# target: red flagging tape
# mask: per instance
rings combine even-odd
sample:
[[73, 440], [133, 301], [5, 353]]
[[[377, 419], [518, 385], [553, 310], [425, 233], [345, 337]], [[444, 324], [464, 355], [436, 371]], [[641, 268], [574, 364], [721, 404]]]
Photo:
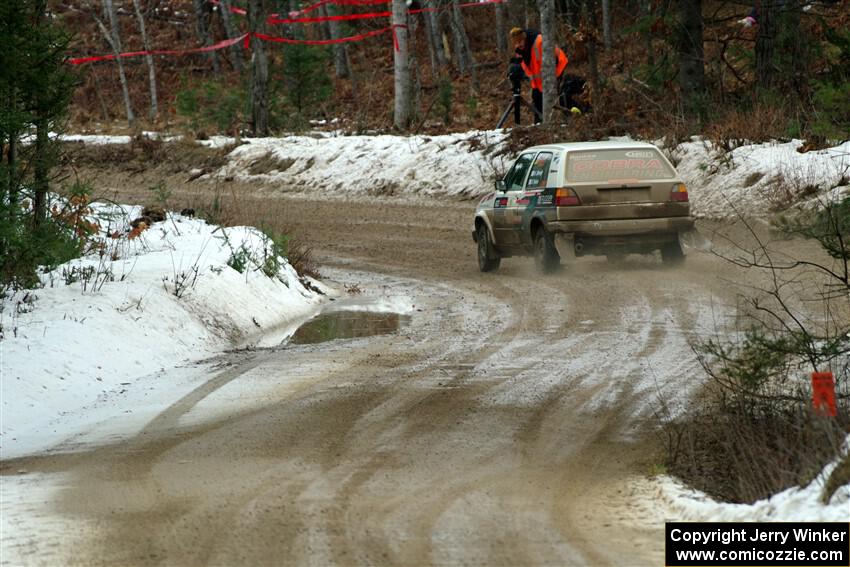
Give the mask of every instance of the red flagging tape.
[[[72, 58], [68, 60], [68, 64], [79, 65], [95, 62], [150, 55], [167, 55], [178, 56], [220, 50], [242, 42], [245, 49], [249, 49], [252, 36], [267, 42], [312, 45], [324, 45], [358, 41], [390, 31], [393, 33], [394, 50], [399, 50], [398, 42], [395, 32], [396, 27], [407, 27], [403, 25], [394, 25], [388, 27], [348, 37], [328, 40], [305, 40], [284, 38], [255, 33], [248, 33], [233, 39], [225, 40], [209, 46], [184, 50], [157, 50], [128, 52], [117, 54]], [[372, 12], [374, 13], [282, 19], [273, 14], [266, 21], [271, 24], [314, 23], [328, 21], [340, 21], [392, 17], [392, 12]], [[310, 12], [325, 4], [348, 5], [364, 5], [385, 4], [392, 0], [322, 0], [298, 12], [302, 14]], [[506, 0], [483, 0], [461, 4], [461, 8], [480, 6], [502, 3]], [[437, 11], [437, 8], [424, 8], [415, 10], [409, 10], [409, 14]], [[230, 7], [234, 13], [244, 13], [242, 9]]]
[[179, 56], [213, 51], [223, 49], [242, 42], [245, 49], [249, 49], [252, 37], [268, 42], [277, 43], [313, 45], [324, 45], [357, 41], [382, 34], [392, 30], [394, 38], [394, 47], [398, 50], [398, 46], [394, 31], [396, 27], [406, 28], [406, 25], [395, 25], [376, 30], [343, 38], [324, 40], [314, 40], [283, 38], [259, 33], [249, 33], [233, 39], [222, 41], [210, 46], [184, 50], [158, 50], [127, 52], [119, 54], [72, 58], [68, 60], [68, 64], [79, 65], [93, 62], [114, 60], [118, 58], [126, 58], [150, 55], [168, 55]]
[[184, 50], [158, 50], [127, 52], [117, 54], [73, 58], [69, 59], [68, 63], [74, 65], [79, 65], [92, 62], [114, 60], [118, 58], [125, 58], [149, 55], [184, 55], [196, 53], [201, 53], [214, 51], [229, 47], [247, 39], [248, 33], [239, 37], [222, 41], [212, 45], [203, 47]]

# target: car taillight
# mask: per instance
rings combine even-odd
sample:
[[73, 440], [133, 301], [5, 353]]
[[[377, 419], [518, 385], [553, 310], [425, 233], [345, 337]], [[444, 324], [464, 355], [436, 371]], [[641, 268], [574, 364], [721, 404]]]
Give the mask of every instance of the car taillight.
[[556, 190], [555, 197], [555, 206], [573, 206], [580, 205], [579, 199], [574, 190], [567, 188], [560, 188]]
[[687, 187], [683, 184], [679, 183], [674, 185], [671, 191], [671, 201], [678, 202], [685, 202], [689, 201], [688, 192]]

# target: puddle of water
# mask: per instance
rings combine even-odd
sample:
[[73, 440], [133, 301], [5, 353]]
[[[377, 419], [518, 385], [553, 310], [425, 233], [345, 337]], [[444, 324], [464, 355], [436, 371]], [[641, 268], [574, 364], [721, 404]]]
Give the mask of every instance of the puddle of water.
[[292, 344], [314, 344], [339, 339], [366, 337], [393, 333], [409, 322], [411, 316], [394, 313], [381, 313], [362, 311], [338, 311], [323, 314], [305, 323], [292, 335], [288, 342]]

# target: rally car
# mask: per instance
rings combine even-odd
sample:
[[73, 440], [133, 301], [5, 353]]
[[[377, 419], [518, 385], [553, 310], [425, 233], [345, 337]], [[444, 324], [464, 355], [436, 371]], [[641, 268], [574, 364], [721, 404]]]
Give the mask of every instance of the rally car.
[[694, 221], [690, 214], [687, 188], [665, 156], [654, 145], [637, 142], [584, 142], [536, 146], [523, 151], [502, 179], [496, 180], [496, 191], [482, 198], [474, 214], [473, 239], [477, 242], [479, 269], [485, 272], [497, 269], [503, 257], [533, 255], [537, 266], [546, 273], [558, 268], [562, 256], [606, 255], [612, 261], [631, 253], [651, 253], [659, 249], [663, 263], [678, 263], [685, 260], [679, 236], [693, 228]]

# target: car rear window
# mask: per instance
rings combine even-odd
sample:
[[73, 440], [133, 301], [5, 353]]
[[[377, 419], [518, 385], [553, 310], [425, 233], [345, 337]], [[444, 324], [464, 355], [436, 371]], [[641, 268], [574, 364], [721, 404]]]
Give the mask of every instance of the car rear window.
[[651, 148], [625, 149], [612, 149], [569, 152], [568, 156], [567, 179], [575, 182], [621, 182], [666, 179], [675, 178], [675, 173], [657, 149]]

